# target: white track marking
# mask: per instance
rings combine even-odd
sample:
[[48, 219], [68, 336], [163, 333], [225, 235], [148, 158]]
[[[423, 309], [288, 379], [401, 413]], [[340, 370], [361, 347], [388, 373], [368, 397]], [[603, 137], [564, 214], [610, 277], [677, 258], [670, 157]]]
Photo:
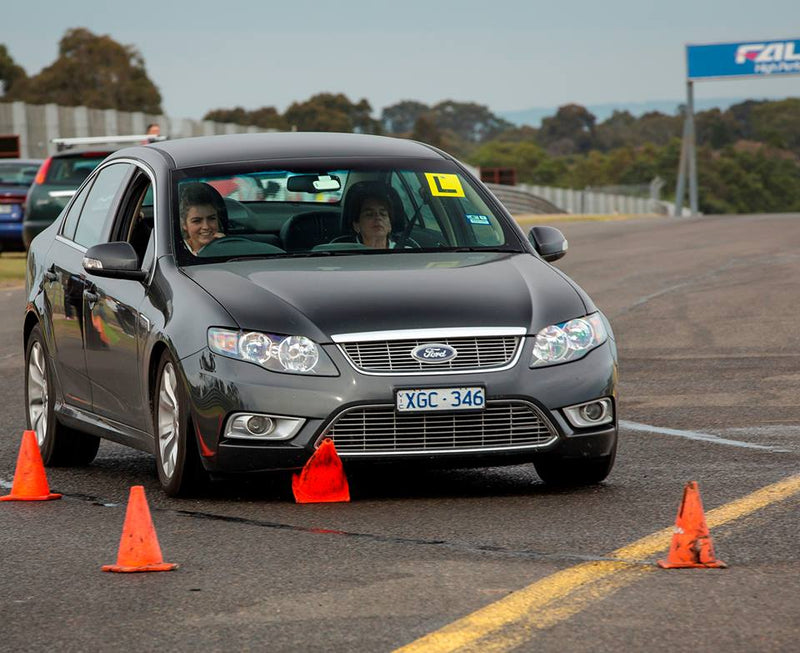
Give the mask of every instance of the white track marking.
[[660, 434], [682, 437], [693, 440], [704, 441], [719, 444], [754, 449], [765, 450], [778, 453], [789, 453], [789, 450], [772, 446], [756, 444], [723, 438], [710, 434], [678, 429], [674, 429], [649, 425], [622, 420], [619, 420], [619, 426], [627, 430]]

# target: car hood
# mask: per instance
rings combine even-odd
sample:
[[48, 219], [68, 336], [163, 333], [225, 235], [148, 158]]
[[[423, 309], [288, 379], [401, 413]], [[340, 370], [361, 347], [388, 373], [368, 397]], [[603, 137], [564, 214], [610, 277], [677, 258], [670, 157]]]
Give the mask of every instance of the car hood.
[[329, 342], [333, 334], [403, 329], [503, 326], [524, 327], [531, 334], [550, 324], [565, 321], [584, 314], [591, 308], [584, 301], [582, 292], [557, 270], [533, 255], [520, 253], [393, 253], [373, 255], [248, 260], [186, 267], [183, 271], [218, 301], [230, 314], [242, 329], [305, 335], [320, 342]]

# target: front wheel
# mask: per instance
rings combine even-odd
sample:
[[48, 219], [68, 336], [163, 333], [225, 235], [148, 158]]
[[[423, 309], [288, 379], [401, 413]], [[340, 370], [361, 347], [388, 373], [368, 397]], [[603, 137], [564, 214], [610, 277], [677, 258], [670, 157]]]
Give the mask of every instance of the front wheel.
[[538, 475], [546, 484], [556, 486], [583, 486], [597, 484], [604, 480], [610, 473], [614, 465], [616, 453], [616, 447], [610, 455], [588, 459], [569, 459], [545, 455], [535, 459], [533, 464]]
[[158, 367], [156, 391], [153, 408], [153, 416], [156, 441], [155, 446], [156, 463], [159, 480], [163, 490], [169, 496], [185, 496], [191, 494], [202, 486], [207, 477], [200, 461], [195, 440], [189, 433], [188, 401], [176, 365], [169, 354], [165, 352]]
[[26, 350], [25, 368], [26, 372], [25, 385], [26, 422], [27, 428], [35, 432], [44, 464], [48, 466], [82, 466], [90, 464], [97, 454], [100, 442], [99, 438], [62, 425], [57, 420], [54, 409], [55, 393], [54, 376], [51, 371], [51, 365], [47, 356], [40, 326], [36, 325], [30, 334]]

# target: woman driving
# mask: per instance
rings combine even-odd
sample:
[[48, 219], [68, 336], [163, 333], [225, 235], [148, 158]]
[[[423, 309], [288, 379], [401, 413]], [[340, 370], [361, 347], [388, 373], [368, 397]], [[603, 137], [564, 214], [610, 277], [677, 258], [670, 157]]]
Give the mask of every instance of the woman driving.
[[369, 247], [377, 249], [393, 249], [396, 244], [390, 237], [392, 225], [392, 211], [391, 204], [387, 198], [375, 195], [364, 195], [356, 208], [355, 219], [353, 223], [353, 228], [356, 232], [358, 241]]

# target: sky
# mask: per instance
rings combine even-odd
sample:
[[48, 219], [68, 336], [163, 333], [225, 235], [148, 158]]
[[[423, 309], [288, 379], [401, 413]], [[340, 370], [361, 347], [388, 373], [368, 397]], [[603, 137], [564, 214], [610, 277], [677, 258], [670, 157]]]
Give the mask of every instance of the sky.
[[[762, 5], [733, 0], [566, 0], [394, 0], [292, 0], [280, 3], [273, 0], [174, 0], [123, 2], [116, 0], [23, 0], [3, 4], [0, 39], [16, 62], [32, 76], [58, 57], [58, 42], [68, 28], [83, 27], [136, 48], [143, 55], [148, 75], [161, 91], [163, 111], [172, 118], [202, 118], [207, 111], [218, 108], [274, 106], [280, 111], [319, 92], [343, 92], [354, 102], [366, 97], [378, 116], [382, 108], [409, 98], [431, 105], [445, 99], [482, 104], [497, 112], [563, 105], [642, 102], [686, 98], [685, 44], [800, 38], [797, 0], [774, 0]], [[800, 97], [800, 75], [779, 78], [695, 83], [695, 98], [769, 98]]]

